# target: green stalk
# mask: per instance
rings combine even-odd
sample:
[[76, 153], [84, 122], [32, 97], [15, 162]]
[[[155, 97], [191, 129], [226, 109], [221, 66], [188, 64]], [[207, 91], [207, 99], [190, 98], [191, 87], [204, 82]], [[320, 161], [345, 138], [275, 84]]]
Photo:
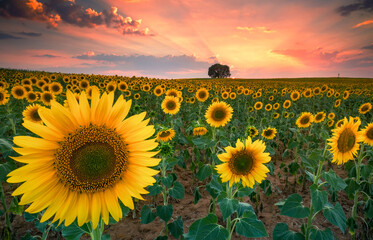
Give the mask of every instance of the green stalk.
[[47, 240], [49, 232], [52, 226], [53, 225], [49, 225], [48, 228], [45, 229], [42, 236], [41, 240]]
[[101, 240], [102, 234], [104, 229], [104, 225], [102, 220], [101, 218], [98, 225], [95, 230], [94, 228], [93, 230], [93, 225], [91, 231], [89, 234], [92, 240]]
[[[305, 231], [305, 240], [309, 240], [310, 230], [311, 230], [313, 218], [317, 215], [315, 214], [314, 213], [314, 207], [311, 199], [310, 208], [310, 213], [307, 220], [307, 223]], [[322, 159], [319, 162], [318, 168], [317, 171], [313, 184], [316, 184], [319, 189], [320, 185], [318, 185], [318, 182], [321, 176], [321, 172], [324, 161], [326, 150], [326, 146], [325, 146]]]
[[9, 213], [6, 202], [5, 195], [3, 188], [2, 183], [0, 183], [0, 191], [2, 204], [5, 212], [5, 216], [6, 224], [9, 230], [12, 231], [12, 228], [10, 220]]
[[[228, 199], [232, 199], [232, 187], [229, 186], [229, 183], [227, 183], [226, 187], [227, 197]], [[230, 215], [227, 219], [226, 226], [226, 228], [230, 234], [231, 231], [232, 224], [231, 217]], [[228, 239], [229, 240], [231, 240], [231, 233]]]
[[[359, 186], [360, 184], [360, 169], [363, 158], [364, 144], [362, 144], [361, 147], [358, 158], [353, 162], [355, 162], [356, 176], [356, 181]], [[355, 222], [357, 217], [357, 212], [358, 198], [359, 192], [357, 189], [354, 194], [354, 202], [352, 210], [352, 218], [353, 218]]]

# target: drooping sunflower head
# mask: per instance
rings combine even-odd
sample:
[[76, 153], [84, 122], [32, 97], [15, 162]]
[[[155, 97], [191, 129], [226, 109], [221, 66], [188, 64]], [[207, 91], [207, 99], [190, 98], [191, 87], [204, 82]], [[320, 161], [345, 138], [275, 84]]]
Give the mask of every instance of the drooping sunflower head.
[[206, 134], [207, 134], [208, 130], [204, 127], [195, 127], [193, 130], [193, 135], [196, 136], [202, 136]]
[[230, 105], [226, 103], [221, 101], [221, 102], [212, 103], [208, 108], [205, 114], [205, 117], [208, 124], [213, 127], [217, 127], [224, 126], [230, 121], [232, 117], [233, 109]]
[[202, 102], [206, 101], [209, 97], [209, 93], [207, 89], [205, 88], [199, 88], [201, 89], [197, 90], [195, 97], [196, 97], [198, 101]]
[[332, 147], [328, 150], [333, 154], [333, 158], [332, 162], [339, 164], [337, 165], [343, 164], [348, 161], [353, 159], [357, 154], [358, 149], [359, 151], [359, 142], [363, 141], [363, 135], [358, 131], [359, 125], [360, 127], [361, 122], [354, 123], [353, 119], [351, 116], [349, 119], [345, 118], [341, 126], [336, 128], [333, 131], [332, 129], [333, 135], [330, 139], [328, 139], [329, 143], [328, 144]]
[[38, 112], [39, 109], [43, 107], [42, 106], [38, 104], [34, 104], [27, 106], [25, 110], [22, 113], [23, 117], [24, 115], [24, 120], [27, 120], [36, 123], [41, 123], [43, 122]]
[[251, 126], [247, 127], [246, 131], [247, 135], [251, 137], [252, 138], [258, 135], [258, 131], [256, 127], [254, 126]]
[[372, 104], [368, 102], [369, 103], [366, 103], [362, 104], [359, 108], [359, 113], [361, 114], [365, 114], [369, 112], [372, 108]]
[[326, 114], [325, 112], [319, 112], [315, 115], [314, 120], [314, 122], [317, 123], [323, 122], [325, 120]]
[[270, 171], [264, 164], [269, 162], [271, 159], [268, 152], [267, 154], [265, 151], [266, 146], [261, 140], [257, 140], [253, 143], [252, 140], [249, 136], [243, 144], [238, 138], [235, 148], [229, 146], [225, 148], [226, 153], [219, 154], [218, 157], [223, 163], [216, 166], [216, 169], [222, 180], [222, 182], [229, 182], [230, 187], [235, 183], [241, 182], [243, 186], [252, 188], [256, 182], [260, 183], [266, 178], [266, 174]]
[[276, 135], [277, 131], [276, 128], [273, 128], [269, 127], [263, 130], [261, 135], [263, 135], [261, 136], [267, 139], [273, 139]]
[[166, 129], [168, 130], [163, 130], [159, 132], [158, 132], [156, 137], [157, 141], [161, 141], [166, 142], [172, 140], [176, 133], [175, 130], [171, 129]]
[[173, 115], [179, 112], [180, 108], [180, 104], [181, 105], [177, 98], [178, 97], [170, 96], [166, 96], [164, 100], [162, 101], [161, 106], [164, 112], [167, 114]]
[[310, 126], [314, 119], [312, 113], [307, 112], [303, 112], [298, 118], [296, 121], [296, 125], [300, 128], [306, 128]]
[[155, 182], [153, 176], [159, 172], [148, 167], [158, 165], [160, 159], [151, 158], [158, 152], [149, 152], [159, 145], [154, 139], [149, 139], [155, 132], [153, 126], [147, 126], [149, 120], [144, 120], [146, 112], [126, 118], [131, 106], [131, 101], [125, 101], [121, 95], [114, 104], [114, 93], [100, 95], [98, 89], [94, 87], [90, 104], [84, 91], [80, 94], [79, 103], [72, 92], [67, 91], [68, 108], [64, 107], [55, 101], [51, 101], [51, 109], [40, 108], [38, 112], [45, 125], [26, 120], [22, 125], [40, 137], [22, 136], [14, 136], [14, 143], [18, 148], [13, 149], [21, 155], [13, 159], [26, 164], [10, 173], [7, 181], [11, 183], [24, 183], [14, 191], [13, 195], [22, 195], [20, 205], [32, 204], [25, 210], [30, 213], [35, 213], [45, 210], [41, 219], [42, 223], [54, 216], [53, 222], [58, 221], [68, 226], [76, 219], [79, 226], [91, 221], [94, 229], [98, 226], [98, 222], [102, 218], [105, 224], [109, 224], [109, 214], [117, 221], [123, 216], [119, 201], [129, 208], [134, 209], [132, 197], [142, 199], [141, 194], [147, 194], [145, 187]]
[[369, 144], [371, 146], [373, 146], [373, 123], [369, 123], [362, 131], [362, 134], [364, 143]]

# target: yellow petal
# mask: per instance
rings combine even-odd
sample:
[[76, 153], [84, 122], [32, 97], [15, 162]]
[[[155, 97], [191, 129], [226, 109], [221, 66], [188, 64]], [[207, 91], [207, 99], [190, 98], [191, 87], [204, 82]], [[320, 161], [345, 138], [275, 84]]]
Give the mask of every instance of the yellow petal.
[[78, 225], [81, 226], [85, 223], [88, 217], [89, 209], [88, 195], [85, 193], [80, 193], [79, 196], [77, 204], [78, 218]]

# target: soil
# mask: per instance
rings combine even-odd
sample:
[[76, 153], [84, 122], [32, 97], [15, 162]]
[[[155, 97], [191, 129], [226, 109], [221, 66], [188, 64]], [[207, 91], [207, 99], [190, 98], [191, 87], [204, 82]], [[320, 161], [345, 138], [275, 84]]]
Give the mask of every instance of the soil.
[[[288, 224], [291, 230], [299, 232], [301, 226], [305, 219], [296, 219], [289, 217], [280, 215], [280, 210], [274, 204], [286, 198], [293, 193], [297, 193], [301, 195], [305, 206], [309, 206], [310, 202], [310, 195], [309, 190], [310, 182], [308, 181], [304, 192], [301, 185], [297, 185], [293, 192], [293, 177], [288, 179], [289, 183], [287, 187], [284, 180], [278, 178], [278, 173], [284, 174], [279, 168], [279, 163], [277, 162], [274, 176], [268, 175], [268, 179], [272, 183], [271, 187], [273, 192], [270, 196], [266, 196], [262, 190], [260, 194], [260, 206], [257, 213], [258, 219], [264, 223], [269, 236], [259, 239], [272, 239], [272, 232], [277, 223], [284, 222]], [[202, 197], [197, 204], [194, 205], [194, 188], [207, 183], [205, 182], [193, 181], [194, 173], [189, 168], [185, 169], [175, 166], [175, 172], [179, 180], [185, 188], [185, 197], [181, 200], [169, 200], [174, 209], [173, 218], [182, 217], [184, 228], [184, 233], [188, 232], [190, 225], [198, 219], [207, 216], [211, 198], [207, 191], [201, 186], [200, 190]], [[134, 211], [131, 211], [128, 216], [116, 224], [110, 225], [105, 227], [104, 234], [109, 234], [112, 240], [118, 240], [127, 239], [136, 240], [152, 240], [161, 235], [165, 224], [157, 217], [151, 224], [140, 224], [140, 212], [143, 205], [153, 203], [160, 204], [164, 203], [162, 198], [159, 194], [154, 200], [153, 197], [146, 196], [144, 201], [139, 201]], [[28, 231], [33, 235], [43, 235], [35, 228], [33, 223], [26, 222], [22, 216], [15, 216], [12, 223], [14, 235], [14, 239], [21, 239]], [[345, 240], [352, 238], [348, 233], [343, 234], [339, 228], [329, 223], [320, 212], [314, 220], [313, 224], [322, 230], [330, 227], [336, 239]], [[352, 200], [349, 200], [344, 192], [340, 191], [338, 199], [346, 214], [346, 218], [350, 216], [351, 209], [353, 204]], [[346, 176], [346, 171], [338, 166], [331, 166], [336, 173], [344, 179]], [[48, 239], [62, 239], [59, 233], [50, 232]], [[225, 226], [219, 208], [217, 207], [218, 224]], [[3, 184], [7, 198], [9, 201], [12, 190]], [[255, 208], [256, 204], [247, 197], [242, 200], [249, 203]], [[234, 233], [232, 239], [236, 240], [247, 239]], [[0, 229], [5, 226], [4, 215], [0, 219]], [[82, 239], [89, 239], [88, 236], [83, 235]], [[357, 213], [362, 216], [362, 209]], [[174, 239], [172, 236], [168, 239]], [[288, 159], [289, 162], [294, 160]]]

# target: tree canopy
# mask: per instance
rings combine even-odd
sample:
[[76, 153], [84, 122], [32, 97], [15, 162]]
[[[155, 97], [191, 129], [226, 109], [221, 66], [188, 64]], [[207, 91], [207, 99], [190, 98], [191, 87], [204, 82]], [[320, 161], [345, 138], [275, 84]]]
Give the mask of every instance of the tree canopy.
[[209, 67], [208, 71], [208, 75], [212, 78], [226, 78], [231, 76], [229, 66], [225, 65], [222, 65], [217, 63]]

